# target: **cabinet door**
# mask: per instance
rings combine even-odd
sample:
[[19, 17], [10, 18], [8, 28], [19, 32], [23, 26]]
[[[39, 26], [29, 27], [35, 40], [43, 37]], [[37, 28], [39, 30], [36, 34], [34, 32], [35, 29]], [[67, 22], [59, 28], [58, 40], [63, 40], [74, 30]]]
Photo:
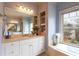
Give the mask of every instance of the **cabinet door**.
[[15, 42], [13, 42], [7, 43], [5, 45], [5, 55], [8, 56], [16, 56], [20, 55], [19, 52], [19, 41]]
[[13, 51], [13, 56], [19, 56], [20, 54], [20, 42], [18, 41], [14, 42], [12, 45], [13, 50], [12, 53]]
[[2, 54], [2, 45], [0, 43], [0, 57]]
[[33, 55], [38, 55], [38, 52], [40, 48], [39, 49], [39, 45], [38, 38], [33, 38], [32, 41], [33, 39], [32, 45], [33, 43]]
[[38, 37], [38, 45], [39, 49], [38, 50], [38, 54], [39, 54], [45, 51], [45, 41], [43, 40], [46, 40], [42, 37]]
[[8, 56], [12, 56], [13, 55], [12, 52], [13, 54], [12, 49], [11, 43], [5, 43], [5, 55]]
[[5, 55], [4, 51], [5, 52], [4, 48], [5, 50], [4, 44], [1, 43], [0, 46], [0, 56], [4, 56]]
[[45, 41], [44, 37], [41, 37], [37, 40], [39, 40], [39, 44], [40, 50], [41, 52], [45, 50]]
[[38, 37], [36, 37], [32, 39], [33, 41], [33, 55], [37, 55], [41, 53], [42, 53], [42, 52], [44, 49], [44, 38]]
[[26, 43], [26, 45], [21, 45], [21, 55], [24, 56], [29, 56], [29, 47]]
[[29, 44], [29, 56], [33, 56], [34, 55], [33, 52], [33, 45], [31, 44]]
[[31, 40], [28, 39], [26, 40], [24, 40], [20, 41], [20, 51], [22, 56], [28, 56], [32, 55], [32, 43], [31, 45], [29, 41]]

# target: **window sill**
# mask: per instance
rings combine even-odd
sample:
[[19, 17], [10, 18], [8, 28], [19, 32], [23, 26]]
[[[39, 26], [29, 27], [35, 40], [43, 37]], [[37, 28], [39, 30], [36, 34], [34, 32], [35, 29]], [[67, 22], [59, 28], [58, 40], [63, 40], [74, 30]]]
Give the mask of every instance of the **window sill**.
[[59, 44], [55, 46], [51, 45], [49, 45], [50, 47], [60, 52], [70, 56], [79, 56], [79, 48], [74, 47], [67, 45], [63, 44]]

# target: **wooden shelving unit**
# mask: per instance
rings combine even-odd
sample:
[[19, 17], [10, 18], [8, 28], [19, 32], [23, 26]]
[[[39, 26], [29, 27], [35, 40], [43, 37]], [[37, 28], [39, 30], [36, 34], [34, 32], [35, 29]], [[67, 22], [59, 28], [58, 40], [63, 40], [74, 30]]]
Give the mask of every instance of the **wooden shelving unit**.
[[34, 21], [33, 24], [34, 22], [34, 27], [38, 27], [39, 28], [39, 32], [40, 34], [44, 34], [46, 29], [46, 15], [45, 11], [41, 12], [40, 12], [38, 16], [34, 16], [33, 19], [34, 17]]
[[40, 13], [40, 30], [41, 32], [45, 32], [45, 25], [46, 27], [45, 16], [46, 16], [45, 11], [44, 11]]
[[34, 26], [38, 26], [38, 17], [36, 16], [34, 16]]

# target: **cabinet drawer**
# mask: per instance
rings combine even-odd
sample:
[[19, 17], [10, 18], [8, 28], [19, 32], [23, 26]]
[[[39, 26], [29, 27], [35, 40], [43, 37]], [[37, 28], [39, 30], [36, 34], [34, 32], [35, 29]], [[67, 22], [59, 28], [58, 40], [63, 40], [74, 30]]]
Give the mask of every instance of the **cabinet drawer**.
[[32, 56], [33, 55], [32, 52], [32, 47], [34, 46], [27, 44], [29, 45], [21, 45], [20, 48], [21, 56]]

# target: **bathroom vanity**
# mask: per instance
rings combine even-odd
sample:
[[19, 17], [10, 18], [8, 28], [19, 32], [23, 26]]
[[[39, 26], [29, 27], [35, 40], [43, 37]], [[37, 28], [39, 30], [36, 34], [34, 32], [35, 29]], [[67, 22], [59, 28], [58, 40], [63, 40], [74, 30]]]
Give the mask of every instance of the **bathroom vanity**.
[[0, 29], [2, 29], [2, 31], [0, 31], [2, 33], [0, 35], [2, 35], [0, 38], [1, 38], [0, 41], [0, 56], [34, 56], [38, 55], [43, 52], [45, 51], [45, 36], [40, 34], [41, 35], [36, 35], [32, 33], [33, 31], [33, 26], [34, 28], [33, 23], [33, 18], [32, 20], [33, 15], [28, 15], [24, 13], [18, 11], [14, 8], [4, 7], [4, 11], [6, 12], [3, 13], [3, 17], [4, 18], [0, 19], [1, 21], [2, 19], [2, 22], [0, 21], [0, 24], [4, 24], [2, 25], [0, 25], [1, 28]]
[[2, 49], [2, 53], [0, 53], [0, 55], [7, 56], [34, 56], [38, 55], [43, 52], [45, 51], [45, 43], [44, 38], [45, 40], [44, 36], [34, 36], [30, 37], [26, 36], [25, 37], [21, 37], [13, 39], [7, 39], [3, 40], [2, 44], [2, 48], [0, 49]]

